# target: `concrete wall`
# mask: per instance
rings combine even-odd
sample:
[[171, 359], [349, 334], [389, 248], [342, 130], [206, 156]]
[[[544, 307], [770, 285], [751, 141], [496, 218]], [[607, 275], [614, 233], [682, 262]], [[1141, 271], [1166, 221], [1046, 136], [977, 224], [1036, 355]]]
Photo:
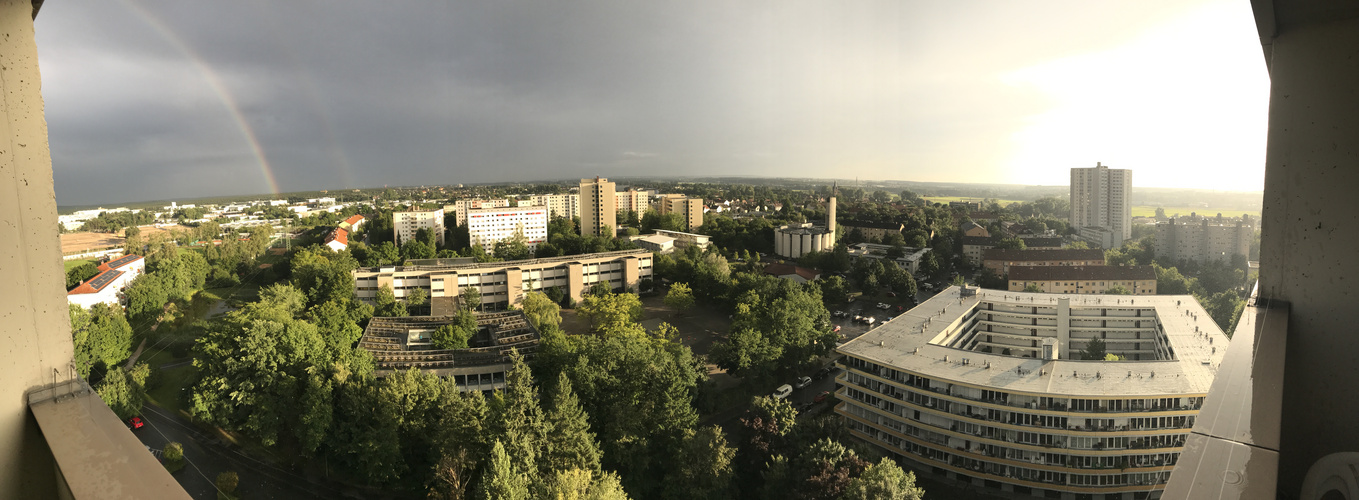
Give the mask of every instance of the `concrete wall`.
[[[1359, 294], [1359, 259], [1352, 258], [1359, 246], [1359, 89], [1359, 21], [1353, 18], [1297, 19], [1303, 8], [1291, 3], [1292, 10], [1277, 13], [1280, 25], [1273, 39], [1263, 38], [1267, 55], [1272, 52], [1268, 142], [1262, 228], [1260, 298], [1288, 302], [1292, 309], [1288, 319], [1278, 484], [1281, 494], [1298, 495], [1304, 475], [1315, 461], [1332, 452], [1359, 451], [1359, 426], [1354, 423], [1359, 410], [1359, 364], [1354, 363], [1354, 353], [1359, 352], [1359, 333], [1355, 332], [1353, 310]], [[1273, 23], [1276, 12], [1261, 20], [1260, 2], [1255, 2], [1259, 21]], [[1282, 9], [1290, 4], [1269, 3], [1271, 9]]]
[[0, 0], [0, 32], [5, 40], [0, 46], [0, 183], [0, 281], [6, 284], [0, 291], [0, 375], [0, 498], [50, 498], [56, 495], [55, 463], [34, 419], [29, 412], [25, 395], [28, 390], [74, 377], [72, 369], [73, 351], [64, 285], [65, 280], [57, 228], [58, 218], [53, 187], [53, 178], [32, 17], [34, 8], [28, 0]]

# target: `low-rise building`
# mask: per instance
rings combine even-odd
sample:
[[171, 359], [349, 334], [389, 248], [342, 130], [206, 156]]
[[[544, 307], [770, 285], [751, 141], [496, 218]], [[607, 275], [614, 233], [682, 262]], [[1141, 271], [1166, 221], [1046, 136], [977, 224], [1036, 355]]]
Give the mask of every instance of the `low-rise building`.
[[788, 258], [797, 259], [811, 252], [828, 252], [833, 250], [836, 242], [836, 236], [833, 229], [820, 226], [815, 226], [811, 223], [804, 223], [781, 226], [775, 230], [775, 254]]
[[1104, 294], [1117, 287], [1121, 287], [1135, 295], [1155, 295], [1157, 282], [1154, 269], [1150, 266], [1100, 266], [1015, 266], [1010, 269], [1007, 280], [1009, 291], [1022, 291], [1031, 285], [1036, 285], [1043, 293], [1066, 294]]
[[838, 222], [844, 227], [845, 234], [857, 229], [864, 239], [868, 239], [880, 241], [889, 234], [895, 233], [899, 235], [904, 227], [900, 222], [891, 222], [883, 223], [851, 219]]
[[432, 315], [445, 315], [456, 312], [462, 291], [470, 287], [478, 292], [480, 301], [477, 309], [501, 310], [520, 305], [526, 292], [556, 288], [572, 300], [578, 300], [596, 283], [605, 283], [613, 290], [636, 289], [642, 280], [652, 277], [653, 257], [651, 252], [639, 249], [621, 251], [513, 261], [427, 266], [388, 266], [354, 269], [356, 298], [372, 302], [381, 286], [391, 287], [397, 299], [404, 300], [416, 289], [425, 290], [429, 301]]
[[1080, 240], [1085, 242], [1094, 247], [1105, 249], [1115, 248], [1122, 245], [1122, 241], [1119, 237], [1118, 233], [1108, 228], [1097, 226], [1086, 226], [1078, 229], [1078, 236]]
[[990, 232], [983, 226], [974, 222], [969, 220], [964, 222], [960, 225], [960, 231], [964, 237], [991, 237]]
[[492, 252], [495, 244], [499, 241], [522, 234], [529, 249], [535, 251], [539, 243], [547, 242], [548, 208], [540, 206], [472, 209], [467, 210], [467, 223], [470, 245], [479, 245], [488, 252]]
[[[915, 308], [837, 348], [845, 373], [837, 377], [836, 410], [850, 434], [921, 471], [1010, 497], [1070, 499], [1085, 498], [1158, 498], [1182, 453], [1230, 341], [1192, 296], [1051, 295], [951, 287]], [[1097, 339], [1122, 360], [1081, 360], [1080, 353]]]
[[675, 248], [676, 239], [672, 237], [656, 234], [650, 235], [641, 235], [632, 237], [632, 241], [641, 247], [656, 254], [667, 254], [672, 252]]
[[438, 245], [445, 245], [444, 211], [439, 209], [420, 211], [399, 211], [393, 212], [393, 219], [395, 243], [399, 246], [415, 238], [416, 233], [421, 229], [428, 229], [434, 232]]
[[469, 341], [469, 347], [461, 349], [438, 349], [432, 342], [433, 333], [440, 327], [454, 323], [456, 316], [375, 317], [370, 320], [357, 345], [371, 353], [375, 365], [374, 376], [385, 377], [396, 371], [417, 368], [428, 373], [454, 381], [461, 391], [492, 391], [505, 389], [505, 375], [512, 367], [510, 356], [512, 348], [530, 359], [541, 341], [540, 334], [527, 319], [522, 311], [512, 310], [499, 312], [476, 314], [478, 330]]
[[68, 292], [68, 302], [86, 308], [98, 303], [103, 303], [111, 305], [120, 305], [122, 301], [122, 291], [132, 281], [145, 272], [145, 259], [138, 255], [126, 255], [101, 264], [97, 268], [100, 272], [95, 276], [77, 286]]
[[816, 270], [800, 267], [792, 264], [778, 263], [774, 263], [766, 266], [764, 270], [765, 274], [777, 277], [783, 279], [787, 279], [797, 283], [804, 283], [810, 281], [814, 281], [821, 276]]
[[877, 259], [886, 262], [893, 262], [900, 267], [913, 274], [918, 273], [920, 261], [927, 252], [931, 251], [929, 247], [924, 248], [902, 247], [902, 256], [895, 258], [889, 258], [889, 254], [894, 247], [890, 245], [867, 243], [858, 243], [847, 248], [850, 258], [856, 260], [863, 258]]
[[342, 228], [336, 228], [328, 233], [324, 240], [324, 245], [333, 251], [338, 252], [347, 249], [348, 243], [348, 231]]
[[[964, 256], [975, 266], [982, 266], [984, 257], [984, 252], [993, 248], [1001, 238], [995, 237], [985, 237], [963, 236], [962, 243]], [[1063, 242], [1061, 237], [1020, 237], [1025, 244], [1026, 249], [1061, 249]]]
[[702, 250], [706, 250], [710, 244], [710, 236], [701, 234], [656, 229], [654, 234], [658, 235], [673, 238], [675, 239], [674, 245], [677, 250], [684, 250], [691, 246], [695, 246]]
[[367, 221], [362, 215], [354, 215], [340, 223], [339, 227], [351, 232], [360, 230], [361, 226]]
[[1021, 249], [987, 249], [983, 254], [983, 267], [991, 270], [1002, 277], [1011, 271], [1012, 266], [1101, 266], [1106, 264], [1104, 252], [1097, 249]]

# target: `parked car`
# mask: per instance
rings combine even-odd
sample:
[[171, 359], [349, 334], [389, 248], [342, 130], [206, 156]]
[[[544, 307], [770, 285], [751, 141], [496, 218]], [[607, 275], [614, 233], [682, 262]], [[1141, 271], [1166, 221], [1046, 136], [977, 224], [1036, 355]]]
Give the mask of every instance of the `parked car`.
[[843, 311], [839, 310], [835, 310], [837, 311], [832, 312], [832, 316], [837, 318], [841, 318], [846, 317], [849, 315]]
[[793, 391], [793, 387], [789, 384], [785, 384], [778, 387], [774, 392], [772, 396], [777, 399], [784, 399], [788, 397]]
[[897, 294], [894, 292], [888, 291], [890, 292], [886, 292], [886, 296], [889, 297], [893, 297], [893, 298], [897, 297]]
[[823, 391], [814, 398], [813, 403], [819, 403], [827, 399], [830, 395], [830, 391]]
[[869, 325], [872, 325], [878, 321], [875, 317], [867, 316], [869, 317], [865, 317], [864, 322]]
[[840, 332], [842, 328], [840, 325], [836, 325], [833, 329], [832, 332]]
[[811, 385], [812, 381], [811, 377], [804, 376], [797, 379], [796, 384], [796, 388], [801, 389]]
[[879, 303], [875, 306], [879, 309], [886, 310], [892, 307], [888, 304], [884, 303]]
[[856, 322], [861, 322], [864, 318], [860, 315], [857, 314], [853, 316], [852, 321], [858, 323]]
[[816, 378], [820, 379], [825, 377], [829, 375], [836, 370], [833, 365], [831, 366], [827, 366], [823, 368], [816, 373]]
[[811, 408], [814, 403], [810, 402], [805, 402], [797, 405], [795, 409], [799, 414], [804, 413]]
[[134, 416], [127, 420], [128, 429], [134, 430], [142, 428], [145, 424], [143, 420], [138, 416]]

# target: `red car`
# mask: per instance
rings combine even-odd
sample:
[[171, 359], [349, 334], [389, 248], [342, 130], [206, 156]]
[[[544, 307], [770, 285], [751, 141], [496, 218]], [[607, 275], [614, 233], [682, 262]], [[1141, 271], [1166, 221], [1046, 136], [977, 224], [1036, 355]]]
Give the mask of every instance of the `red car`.
[[135, 416], [130, 418], [127, 422], [129, 429], [134, 430], [141, 428], [145, 425], [144, 421], [138, 416]]
[[830, 395], [830, 391], [823, 391], [814, 398], [813, 403], [819, 403], [823, 401]]

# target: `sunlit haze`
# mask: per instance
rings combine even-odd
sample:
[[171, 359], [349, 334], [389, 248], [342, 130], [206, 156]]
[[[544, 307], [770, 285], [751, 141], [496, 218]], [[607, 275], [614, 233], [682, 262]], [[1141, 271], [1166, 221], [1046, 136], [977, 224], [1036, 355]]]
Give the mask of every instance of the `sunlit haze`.
[[551, 3], [412, 3], [399, 7], [373, 2], [178, 2], [73, 0], [46, 4], [37, 26], [58, 201], [62, 205], [338, 188], [566, 179], [588, 176], [754, 176], [1064, 185], [1070, 168], [1102, 164], [1135, 170], [1134, 186], [1261, 190], [1269, 81], [1247, 1], [1011, 2], [724, 2], [555, 4]]

